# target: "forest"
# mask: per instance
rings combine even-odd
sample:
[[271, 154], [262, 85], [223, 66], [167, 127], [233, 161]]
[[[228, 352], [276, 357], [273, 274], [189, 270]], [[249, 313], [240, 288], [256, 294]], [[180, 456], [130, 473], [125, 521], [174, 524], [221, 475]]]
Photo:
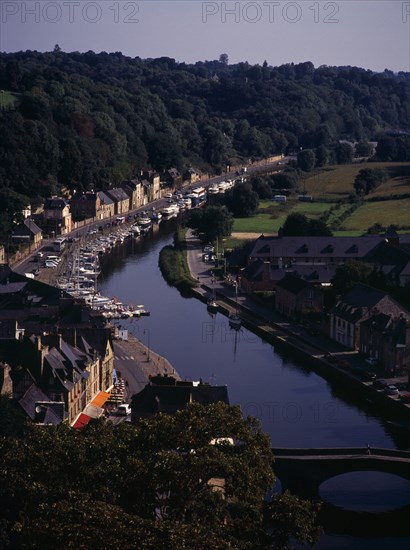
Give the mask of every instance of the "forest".
[[344, 140], [363, 142], [393, 133], [400, 135], [409, 129], [410, 105], [408, 94], [410, 83], [410, 73], [375, 72], [355, 67], [315, 67], [309, 62], [271, 67], [265, 62], [261, 65], [251, 65], [246, 62], [230, 65], [223, 54], [218, 60], [185, 64], [166, 57], [155, 59], [129, 58], [120, 53], [62, 52], [57, 45], [52, 52], [42, 53], [34, 51], [0, 54], [0, 194], [11, 197], [14, 205], [29, 201], [34, 205], [64, 187], [70, 190], [104, 189], [134, 175], [142, 168], [152, 168], [159, 171], [173, 166], [183, 172], [190, 167], [217, 172], [231, 165], [280, 153], [292, 153], [307, 148], [320, 152]]

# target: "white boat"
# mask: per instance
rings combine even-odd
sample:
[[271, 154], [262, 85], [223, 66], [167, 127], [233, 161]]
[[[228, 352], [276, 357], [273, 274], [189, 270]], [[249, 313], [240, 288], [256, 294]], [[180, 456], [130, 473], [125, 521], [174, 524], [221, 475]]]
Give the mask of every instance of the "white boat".
[[130, 230], [136, 236], [140, 235], [141, 231], [141, 230], [138, 224], [137, 223], [133, 223], [135, 224], [131, 225]]
[[137, 223], [141, 231], [142, 230], [147, 230], [151, 227], [152, 223], [151, 219], [149, 217], [145, 216], [138, 219]]
[[161, 208], [161, 213], [164, 218], [169, 218], [177, 215], [179, 211], [179, 209], [178, 205], [174, 204]]
[[217, 184], [213, 184], [209, 186], [207, 190], [208, 192], [208, 194], [218, 194], [219, 192], [219, 186]]

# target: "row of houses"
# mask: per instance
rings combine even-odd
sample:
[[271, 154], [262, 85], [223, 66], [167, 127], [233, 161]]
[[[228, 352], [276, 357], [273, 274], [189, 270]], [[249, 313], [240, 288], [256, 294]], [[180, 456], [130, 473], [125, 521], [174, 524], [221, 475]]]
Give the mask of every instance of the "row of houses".
[[349, 349], [361, 351], [365, 356], [374, 357], [387, 371], [396, 372], [410, 371], [410, 313], [384, 292], [360, 283], [345, 295], [338, 298], [335, 306], [325, 312], [325, 291], [332, 283], [337, 267], [351, 260], [358, 260], [397, 285], [404, 287], [410, 284], [410, 235], [399, 235], [391, 228], [383, 235], [370, 235], [359, 237], [261, 237], [230, 257], [229, 262], [232, 269], [236, 268], [238, 284], [244, 292], [268, 291], [275, 292], [275, 311], [292, 319], [322, 319], [321, 330], [337, 342]]
[[321, 328], [333, 340], [341, 344], [348, 349], [358, 351], [367, 357], [371, 357], [388, 372], [398, 374], [410, 371], [410, 313], [384, 292], [364, 284], [358, 284], [350, 291], [338, 299], [335, 306], [330, 309], [328, 316], [323, 316], [324, 310], [323, 293], [319, 287], [299, 277], [289, 274], [276, 284], [275, 309], [281, 314], [298, 320], [313, 313], [321, 315]]
[[273, 291], [280, 280], [288, 273], [292, 273], [315, 284], [329, 284], [334, 276], [338, 266], [350, 260], [356, 260], [380, 271], [388, 278], [399, 281], [401, 286], [405, 286], [410, 280], [410, 235], [397, 234], [394, 228], [389, 228], [385, 234], [373, 235], [333, 237], [283, 236], [279, 233], [277, 237], [260, 237], [229, 257], [228, 262], [232, 269], [239, 271], [241, 288], [248, 292], [257, 291]]
[[[180, 186], [183, 180], [179, 171], [172, 167], [161, 175], [152, 170], [143, 170], [135, 177], [122, 182], [120, 186], [110, 188], [104, 191], [93, 191], [74, 193], [70, 199], [54, 196], [46, 199], [40, 211], [32, 215], [30, 209], [26, 210], [24, 221], [13, 229], [11, 237], [12, 242], [27, 244], [35, 248], [39, 246], [44, 235], [51, 236], [66, 235], [86, 221], [101, 221], [109, 219], [115, 216], [123, 216], [160, 198], [166, 190]], [[203, 179], [208, 176], [190, 168], [185, 175], [185, 181], [192, 184]], [[4, 263], [4, 252], [4, 247], [0, 247], [0, 263]]]
[[75, 302], [71, 296], [59, 289], [15, 273], [7, 266], [1, 266], [0, 274], [0, 392], [11, 394], [30, 418], [36, 421], [55, 424], [65, 421], [72, 425], [80, 413], [87, 409], [90, 416], [97, 417], [103, 413], [102, 405], [108, 397], [113, 385], [114, 358], [111, 332], [81, 304]]

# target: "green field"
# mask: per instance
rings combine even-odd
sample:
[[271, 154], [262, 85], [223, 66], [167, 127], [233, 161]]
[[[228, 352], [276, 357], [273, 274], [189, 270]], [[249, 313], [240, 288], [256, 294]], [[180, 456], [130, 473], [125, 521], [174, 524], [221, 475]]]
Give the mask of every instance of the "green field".
[[406, 162], [390, 162], [392, 163], [380, 162], [371, 163], [358, 163], [347, 165], [343, 165], [333, 166], [322, 170], [314, 174], [305, 180], [304, 185], [307, 193], [314, 197], [336, 200], [343, 198], [350, 193], [354, 192], [353, 183], [355, 178], [360, 170], [366, 168], [381, 168], [386, 170], [390, 177], [387, 181], [369, 196], [382, 195], [401, 194], [410, 192], [410, 163]]
[[[382, 163], [364, 163], [336, 166], [319, 172], [306, 180], [306, 193], [313, 195], [313, 203], [298, 201], [296, 197], [289, 197], [286, 203], [277, 203], [270, 200], [260, 201], [258, 214], [250, 218], [235, 219], [232, 233], [243, 233], [238, 236], [241, 240], [262, 234], [275, 234], [284, 223], [289, 214], [295, 212], [301, 213], [312, 219], [317, 219], [330, 210], [329, 216], [326, 222], [329, 227], [334, 229], [334, 235], [354, 236], [363, 234], [367, 229], [376, 223], [380, 224], [384, 227], [394, 224], [403, 229], [410, 228], [410, 198], [384, 200], [376, 202], [370, 201], [374, 197], [385, 197], [398, 196], [410, 193], [410, 163]], [[384, 168], [391, 177], [382, 185], [373, 192], [364, 198], [364, 204], [360, 206], [343, 221], [338, 219], [353, 206], [347, 199], [353, 192], [353, 181], [359, 171], [364, 168]], [[235, 247], [235, 234], [229, 244]], [[327, 202], [314, 202], [319, 199]]]
[[374, 202], [368, 202], [359, 207], [352, 215], [343, 222], [343, 227], [348, 231], [354, 230], [363, 232], [377, 222], [386, 227], [392, 224], [402, 227], [410, 228], [410, 199], [397, 200]]

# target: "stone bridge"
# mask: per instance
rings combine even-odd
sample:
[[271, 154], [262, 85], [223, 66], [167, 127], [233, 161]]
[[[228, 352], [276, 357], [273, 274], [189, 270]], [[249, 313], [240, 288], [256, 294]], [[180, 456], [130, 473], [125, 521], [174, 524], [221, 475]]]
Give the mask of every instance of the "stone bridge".
[[362, 448], [334, 448], [312, 449], [293, 449], [273, 448], [274, 459], [273, 470], [281, 482], [283, 490], [287, 490], [306, 499], [319, 499], [319, 489], [321, 484], [328, 479], [341, 474], [357, 471], [378, 471], [398, 475], [410, 481], [410, 452], [390, 449], [364, 447]]

